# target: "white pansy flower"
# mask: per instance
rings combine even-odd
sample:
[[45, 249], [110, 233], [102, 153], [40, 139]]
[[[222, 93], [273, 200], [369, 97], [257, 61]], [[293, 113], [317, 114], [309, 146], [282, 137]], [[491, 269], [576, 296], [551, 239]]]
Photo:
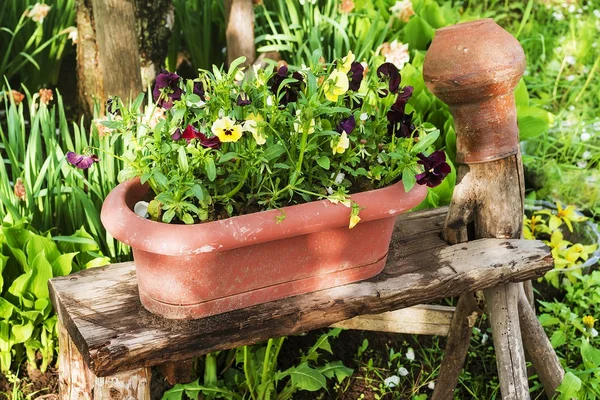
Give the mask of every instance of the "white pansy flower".
[[410, 361], [414, 361], [415, 359], [415, 354], [413, 349], [411, 348], [409, 348], [406, 353], [405, 355], [408, 360]]

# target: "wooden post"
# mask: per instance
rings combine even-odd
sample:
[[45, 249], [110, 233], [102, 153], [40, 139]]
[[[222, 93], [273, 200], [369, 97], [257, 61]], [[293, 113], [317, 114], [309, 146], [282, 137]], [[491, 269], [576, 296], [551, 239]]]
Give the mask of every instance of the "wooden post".
[[[524, 193], [523, 170], [520, 154], [515, 102], [513, 92], [525, 68], [525, 57], [519, 42], [490, 19], [486, 19], [439, 29], [425, 59], [424, 75], [428, 88], [449, 106], [455, 120], [457, 136], [457, 158], [458, 166], [457, 183], [446, 221], [444, 235], [449, 243], [454, 244], [480, 238], [521, 238]], [[520, 284], [509, 283], [485, 291], [492, 328], [503, 399], [529, 399], [524, 353], [518, 309]], [[447, 362], [440, 372], [442, 381], [455, 384], [462, 365]], [[463, 361], [467, 349], [466, 345], [449, 347], [447, 356]], [[462, 328], [450, 333], [449, 344], [461, 340], [468, 342], [470, 335]], [[464, 338], [453, 338], [455, 332]], [[462, 298], [458, 305], [466, 304]], [[526, 321], [529, 325], [538, 321]]]
[[245, 66], [251, 65], [255, 60], [254, 27], [254, 12], [252, 0], [225, 0], [225, 7], [227, 19], [226, 37], [227, 45], [227, 60], [228, 64], [239, 57], [246, 56]]
[[143, 90], [141, 78], [140, 61], [137, 38], [134, 5], [133, 0], [92, 0], [93, 13], [95, 25], [99, 59], [103, 78], [104, 100], [109, 96], [116, 95], [126, 102], [130, 98], [134, 98]]
[[70, 337], [62, 323], [59, 315], [58, 327], [59, 331], [59, 399], [64, 400], [103, 400], [112, 399], [135, 400], [150, 400], [151, 368], [140, 368], [129, 371], [121, 372], [105, 377], [97, 377], [88, 367], [83, 357]]

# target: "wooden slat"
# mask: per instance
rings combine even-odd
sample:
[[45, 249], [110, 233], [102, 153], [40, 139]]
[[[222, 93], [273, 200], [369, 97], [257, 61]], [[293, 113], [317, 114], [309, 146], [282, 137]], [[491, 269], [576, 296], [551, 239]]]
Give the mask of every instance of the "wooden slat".
[[133, 263], [118, 264], [84, 271], [74, 275], [53, 279], [50, 284], [53, 301], [63, 319], [63, 323], [93, 372], [98, 376], [106, 376], [121, 371], [187, 359], [210, 352], [258, 342], [274, 337], [293, 334], [323, 327], [364, 314], [375, 314], [399, 309], [494, 286], [507, 281], [522, 281], [539, 277], [554, 265], [548, 248], [539, 241], [486, 239], [450, 247], [439, 236], [447, 210], [443, 209], [404, 215], [398, 219], [386, 266], [383, 272], [370, 280], [276, 301], [194, 321], [171, 321], [152, 315], [143, 308], [139, 301]]
[[433, 305], [419, 305], [411, 307], [379, 314], [361, 315], [348, 320], [338, 322], [333, 324], [332, 327], [348, 329], [407, 334], [432, 335], [447, 336], [449, 331], [452, 318], [455, 309], [454, 307]]

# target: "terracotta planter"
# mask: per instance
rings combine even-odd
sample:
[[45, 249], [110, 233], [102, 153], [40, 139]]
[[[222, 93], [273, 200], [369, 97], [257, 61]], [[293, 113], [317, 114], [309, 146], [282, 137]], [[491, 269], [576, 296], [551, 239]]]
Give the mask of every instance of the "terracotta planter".
[[276, 218], [282, 215], [277, 209], [196, 225], [179, 225], [159, 223], [139, 217], [132, 211], [134, 204], [146, 194], [148, 188], [135, 179], [118, 185], [106, 198], [101, 213], [102, 222], [111, 235], [132, 247], [136, 268], [141, 302], [151, 312], [173, 319], [190, 319], [199, 318], [299, 294], [341, 285], [372, 277], [383, 270], [396, 216], [418, 205], [426, 195], [426, 187], [417, 186], [407, 194], [401, 182], [386, 188], [352, 195], [352, 199], [364, 209], [360, 213], [361, 221], [354, 229], [348, 229], [350, 209], [341, 204], [333, 204], [327, 200], [285, 207], [285, 218], [279, 225]]

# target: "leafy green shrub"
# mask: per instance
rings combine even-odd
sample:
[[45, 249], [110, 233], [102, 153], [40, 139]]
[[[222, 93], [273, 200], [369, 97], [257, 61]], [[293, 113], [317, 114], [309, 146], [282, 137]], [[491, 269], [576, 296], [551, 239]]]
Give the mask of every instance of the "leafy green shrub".
[[0, 371], [6, 373], [14, 362], [18, 366], [25, 357], [31, 367], [37, 367], [37, 355], [41, 356], [40, 369], [44, 372], [53, 359], [58, 342], [56, 324], [57, 318], [53, 311], [48, 292], [48, 280], [53, 277], [66, 275], [87, 268], [106, 264], [110, 261], [100, 253], [97, 244], [83, 228], [68, 237], [52, 237], [48, 234], [39, 234], [25, 221], [12, 222], [7, 217], [0, 227]]
[[0, 63], [0, 78], [6, 76], [9, 80], [18, 75], [22, 83], [32, 88], [37, 88], [43, 85], [53, 85], [57, 83], [60, 66], [67, 42], [69, 33], [74, 31], [73, 25], [75, 18], [75, 0], [47, 0], [44, 5], [33, 0], [4, 0], [0, 5]]
[[18, 105], [10, 95], [4, 96], [6, 123], [0, 123], [0, 154], [3, 162], [0, 162], [0, 219], [9, 214], [15, 221], [27, 217], [32, 227], [40, 231], [54, 230], [59, 234], [70, 234], [82, 226], [97, 240], [103, 253], [113, 257], [127, 258], [128, 248], [107, 235], [101, 223], [99, 215], [103, 200], [111, 189], [117, 184], [117, 173], [122, 167], [122, 162], [112, 156], [101, 159], [102, 167], [86, 173], [70, 168], [65, 159], [66, 150], [79, 151], [91, 146], [109, 153], [124, 151], [122, 141], [102, 135], [104, 126], [93, 123], [87, 128], [82, 119], [79, 124], [73, 123], [70, 130], [60, 94], [56, 92], [56, 101], [54, 105], [45, 104], [49, 99], [26, 91], [26, 99]]
[[191, 399], [198, 399], [201, 394], [206, 399], [222, 398], [236, 400], [248, 399], [259, 400], [273, 399], [280, 400], [292, 399], [295, 393], [299, 391], [306, 391], [315, 392], [326, 388], [327, 379], [335, 379], [339, 383], [353, 374], [353, 370], [344, 366], [340, 361], [327, 362], [320, 359], [324, 350], [332, 355], [330, 339], [337, 338], [341, 330], [333, 329], [318, 338], [315, 344], [307, 351], [301, 355], [298, 365], [289, 368], [283, 371], [277, 371], [277, 365], [280, 351], [285, 338], [271, 339], [265, 344], [239, 347], [232, 352], [227, 361], [231, 368], [227, 367], [220, 381], [217, 375], [217, 353], [210, 354], [205, 357], [204, 368], [204, 377], [188, 384], [179, 384], [164, 394], [163, 400], [181, 400], [184, 393]]

